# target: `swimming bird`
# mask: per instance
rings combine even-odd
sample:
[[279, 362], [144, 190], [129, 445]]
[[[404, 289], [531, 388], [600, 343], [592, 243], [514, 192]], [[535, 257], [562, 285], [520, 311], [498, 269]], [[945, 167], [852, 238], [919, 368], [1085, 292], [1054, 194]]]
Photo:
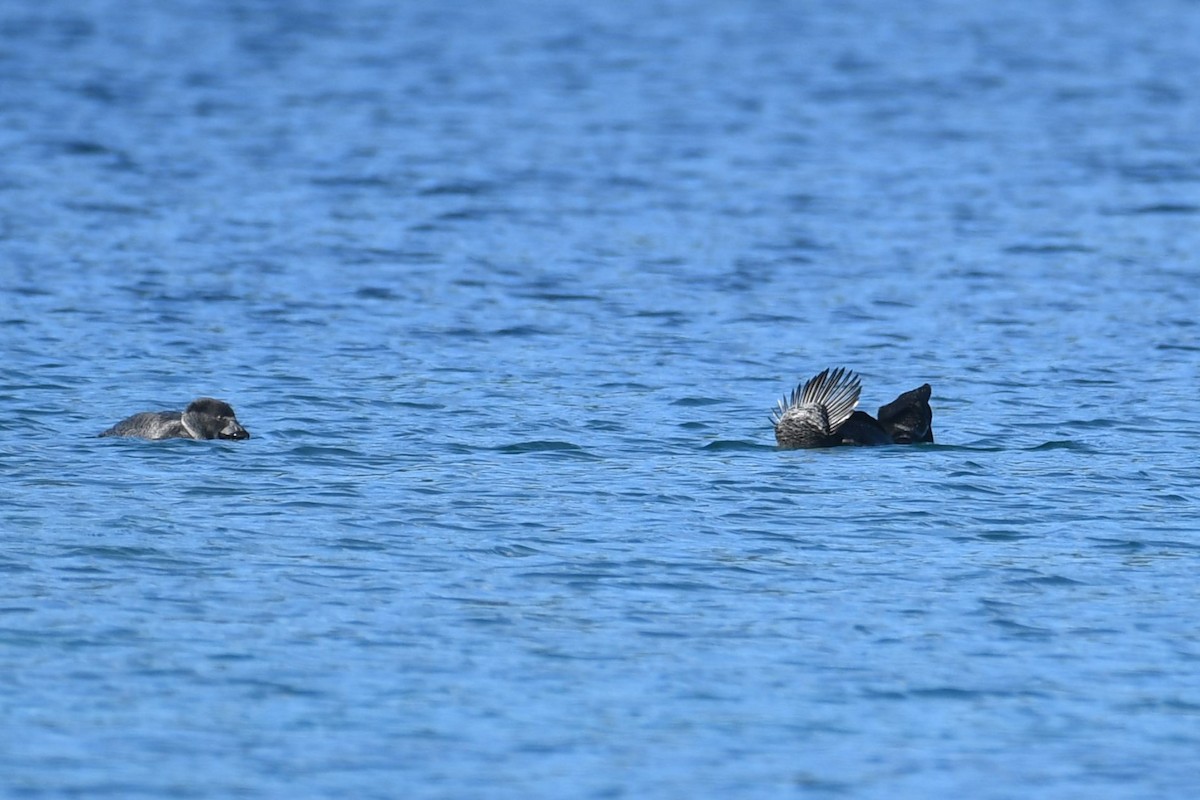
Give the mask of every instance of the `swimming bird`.
[[174, 411], [144, 412], [128, 417], [99, 435], [103, 437], [138, 437], [155, 440], [172, 438], [244, 440], [250, 438], [249, 432], [239, 423], [231, 406], [223, 401], [206, 397], [192, 401], [183, 412]]
[[929, 403], [932, 388], [926, 383], [916, 389], [903, 393], [890, 403], [880, 408], [877, 419], [865, 412], [856, 409], [861, 391], [861, 381], [857, 373], [839, 368], [834, 370], [826, 369], [801, 385], [781, 401], [771, 416], [778, 446], [789, 449], [828, 447], [842, 445], [873, 445], [933, 442], [932, 411]]

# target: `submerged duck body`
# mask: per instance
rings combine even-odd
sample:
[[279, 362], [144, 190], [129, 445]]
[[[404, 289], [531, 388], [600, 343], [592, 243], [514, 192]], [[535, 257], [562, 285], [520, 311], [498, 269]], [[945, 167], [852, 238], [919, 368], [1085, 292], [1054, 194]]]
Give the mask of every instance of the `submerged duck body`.
[[204, 440], [215, 439], [242, 440], [250, 438], [249, 432], [239, 423], [231, 406], [226, 402], [212, 398], [199, 398], [188, 405], [183, 412], [174, 411], [144, 412], [128, 417], [99, 435], [103, 437], [135, 437], [156, 440], [174, 438]]
[[861, 391], [861, 380], [856, 373], [840, 368], [835, 370], [826, 369], [799, 386], [779, 403], [772, 417], [778, 446], [789, 449], [829, 447], [843, 445], [863, 445], [933, 443], [932, 412], [929, 402], [931, 387], [927, 384], [902, 394], [879, 410], [878, 418], [856, 409]]

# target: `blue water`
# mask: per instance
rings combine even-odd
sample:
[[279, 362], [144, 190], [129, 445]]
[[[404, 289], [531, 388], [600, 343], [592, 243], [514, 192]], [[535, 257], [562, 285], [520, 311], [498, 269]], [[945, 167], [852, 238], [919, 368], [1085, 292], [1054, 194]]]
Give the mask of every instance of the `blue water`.
[[[0, 8], [0, 795], [7, 797], [824, 798], [1186, 798], [1200, 793], [1200, 463], [1200, 303], [1200, 4], [1186, 0], [1034, 3], [480, 2], [49, 0]], [[862, 373], [867, 411], [924, 382], [933, 384], [935, 446], [777, 452], [767, 417], [776, 399], [819, 369], [843, 364]], [[254, 437], [245, 443], [95, 439], [96, 434], [134, 411], [179, 408], [200, 394], [228, 399]]]

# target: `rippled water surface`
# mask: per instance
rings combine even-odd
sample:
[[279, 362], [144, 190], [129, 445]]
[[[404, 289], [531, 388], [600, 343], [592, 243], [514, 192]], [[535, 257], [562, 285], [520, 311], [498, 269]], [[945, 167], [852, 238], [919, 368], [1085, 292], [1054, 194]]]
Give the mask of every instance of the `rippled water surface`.
[[[1200, 5], [1186, 0], [1040, 3], [528, 2], [49, 2], [0, 9], [0, 720], [0, 792], [11, 797], [521, 797], [1187, 798], [1200, 791], [1200, 536], [1197, 395], [1200, 378]], [[831, 364], [859, 370], [867, 411], [924, 382], [932, 383], [937, 445], [778, 452], [767, 413], [796, 382]], [[254, 437], [244, 442], [113, 440], [94, 435], [136, 410], [179, 408], [201, 394], [228, 399]]]

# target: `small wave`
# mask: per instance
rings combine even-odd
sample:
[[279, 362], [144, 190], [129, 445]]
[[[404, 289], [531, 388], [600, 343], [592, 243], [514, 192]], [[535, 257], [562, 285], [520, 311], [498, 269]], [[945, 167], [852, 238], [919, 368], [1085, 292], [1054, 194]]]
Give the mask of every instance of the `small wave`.
[[1095, 248], [1074, 244], [1026, 244], [1022, 243], [1003, 248], [1003, 252], [1016, 255], [1052, 255], [1074, 253], [1086, 254], [1095, 252]]
[[775, 445], [771, 445], [754, 442], [750, 442], [739, 440], [717, 440], [704, 445], [701, 449], [709, 451], [724, 452], [734, 451], [739, 452], [752, 452], [778, 449]]
[[717, 405], [727, 402], [726, 400], [717, 398], [699, 397], [685, 397], [672, 401], [671, 405], [686, 407], [699, 407]]
[[1093, 448], [1081, 443], [1067, 440], [1052, 440], [1032, 447], [1024, 448], [1025, 450], [1033, 452], [1055, 450], [1066, 450], [1084, 453], [1091, 453], [1095, 452]]
[[1181, 215], [1195, 214], [1200, 212], [1200, 206], [1190, 204], [1176, 203], [1160, 203], [1136, 207], [1128, 210], [1126, 213], [1133, 215], [1155, 215], [1159, 214], [1176, 215]]
[[549, 440], [534, 440], [525, 442], [520, 442], [493, 448], [497, 453], [510, 454], [550, 453], [579, 458], [594, 459], [598, 458], [579, 445], [568, 442]]

